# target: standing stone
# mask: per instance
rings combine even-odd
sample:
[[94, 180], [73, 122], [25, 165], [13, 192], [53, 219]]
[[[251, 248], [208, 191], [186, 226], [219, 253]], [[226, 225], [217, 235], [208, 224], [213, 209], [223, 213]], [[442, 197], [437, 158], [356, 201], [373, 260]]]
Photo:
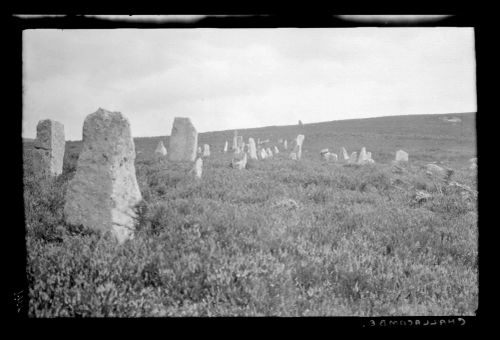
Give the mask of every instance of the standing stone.
[[349, 161], [350, 158], [346, 149], [344, 148], [346, 147], [342, 147], [342, 153], [344, 162], [345, 161]]
[[198, 136], [196, 131], [189, 118], [175, 117], [170, 138], [169, 151], [169, 160], [174, 161], [194, 161], [197, 153]]
[[203, 152], [203, 156], [206, 157], [210, 156], [210, 146], [208, 144], [204, 144]]
[[47, 119], [45, 120], [41, 120], [37, 125], [37, 137], [35, 141], [33, 155], [33, 163], [35, 172], [40, 174], [43, 176], [56, 176], [61, 174], [63, 169], [63, 161], [65, 149], [65, 137], [63, 124], [54, 120]]
[[287, 143], [287, 140], [285, 140], [284, 143], [284, 149], [287, 150], [287, 145], [288, 147]]
[[249, 154], [251, 159], [258, 159], [257, 155], [256, 148], [255, 140], [253, 138], [249, 138]]
[[294, 149], [294, 153], [295, 151], [297, 155], [297, 159], [299, 160], [301, 159], [302, 147], [302, 146], [305, 136], [301, 134], [299, 134], [296, 139], [296, 145]]
[[247, 162], [247, 153], [235, 153], [233, 157], [232, 164], [232, 168], [241, 170], [242, 169], [246, 168]]
[[198, 157], [195, 162], [193, 170], [195, 174], [195, 178], [197, 179], [201, 179], [202, 173], [203, 161], [201, 157]]
[[303, 124], [301, 120], [299, 120], [298, 123], [299, 126], [302, 126]]
[[228, 150], [228, 141], [226, 141], [224, 147], [223, 151], [225, 154]]
[[357, 159], [357, 152], [353, 152], [349, 158], [348, 161], [348, 163], [356, 163]]
[[268, 157], [273, 157], [273, 153], [270, 148], [271, 147], [267, 147], [266, 150], [266, 154], [267, 152]]
[[232, 149], [233, 151], [238, 149], [238, 137], [237, 130], [235, 130], [234, 133]]
[[279, 152], [279, 148], [278, 150], [277, 146], [274, 146], [274, 154], [278, 154]]
[[243, 136], [238, 136], [237, 139], [237, 147], [240, 152], [243, 152], [244, 150], [244, 145]]
[[164, 141], [159, 141], [157, 148], [155, 150], [155, 156], [158, 158], [162, 158], [167, 155], [167, 150], [164, 145], [163, 142]]
[[408, 162], [408, 153], [402, 150], [398, 150], [396, 153], [395, 160], [397, 162]]
[[260, 151], [260, 155], [261, 159], [266, 159], [267, 157], [267, 153], [265, 149], [263, 147]]
[[369, 162], [369, 157], [367, 155], [366, 149], [367, 148], [363, 147], [362, 148], [359, 155], [358, 162], [360, 164], [365, 164]]
[[367, 152], [366, 154], [368, 159], [371, 160], [372, 159], [372, 155], [371, 152]]
[[88, 228], [112, 233], [120, 243], [133, 237], [135, 214], [134, 207], [141, 199], [141, 194], [137, 183], [134, 163], [135, 159], [135, 146], [131, 134], [129, 121], [119, 112], [112, 112], [99, 108], [96, 112], [86, 116], [83, 127], [83, 146], [78, 161], [76, 173], [68, 185], [64, 210], [66, 222], [73, 225], [82, 225]]

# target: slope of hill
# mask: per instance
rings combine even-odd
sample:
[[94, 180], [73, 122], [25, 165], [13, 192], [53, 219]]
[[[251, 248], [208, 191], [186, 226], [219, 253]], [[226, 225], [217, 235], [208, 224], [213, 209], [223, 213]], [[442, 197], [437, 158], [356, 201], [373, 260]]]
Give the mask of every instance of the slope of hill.
[[[461, 124], [445, 122], [435, 115], [390, 117], [242, 130], [240, 135], [275, 141], [279, 138], [293, 139], [299, 133], [306, 134], [304, 160], [293, 162], [285, 151], [270, 159], [249, 162], [248, 169], [239, 170], [228, 168], [232, 155], [220, 152], [224, 141], [232, 139], [233, 131], [201, 133], [199, 140], [212, 146], [213, 154], [203, 159], [203, 174], [200, 180], [193, 179], [191, 162], [179, 163], [152, 158], [157, 141], [165, 137], [137, 138], [136, 174], [143, 200], [137, 207], [136, 237], [120, 247], [111, 239], [65, 222], [63, 209], [68, 181], [74, 176], [80, 141], [67, 143], [63, 174], [54, 179], [40, 179], [33, 169], [29, 152], [25, 152], [24, 173], [29, 317], [242, 316], [364, 316], [474, 315], [478, 309], [477, 172], [468, 168], [467, 159], [475, 155], [474, 114], [452, 115], [461, 117]], [[378, 163], [364, 166], [320, 161], [318, 152], [321, 148], [357, 150], [364, 144]], [[420, 165], [429, 160], [440, 160], [456, 166], [450, 182], [428, 174]], [[410, 151], [410, 162], [397, 168], [388, 164], [398, 147]]]

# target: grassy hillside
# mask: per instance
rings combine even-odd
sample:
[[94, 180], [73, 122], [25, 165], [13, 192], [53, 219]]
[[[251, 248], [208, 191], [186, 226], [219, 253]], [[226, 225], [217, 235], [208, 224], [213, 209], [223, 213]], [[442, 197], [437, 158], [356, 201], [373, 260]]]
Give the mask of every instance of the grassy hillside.
[[[271, 159], [251, 162], [248, 169], [237, 171], [228, 167], [232, 155], [213, 151], [222, 149], [225, 140], [231, 141], [233, 131], [200, 134], [199, 142], [211, 144], [212, 156], [204, 159], [203, 178], [196, 182], [188, 173], [192, 164], [153, 160], [152, 154], [160, 137], [135, 139], [137, 151], [136, 170], [143, 201], [138, 207], [136, 238], [119, 247], [107, 237], [64, 224], [62, 210], [66, 186], [74, 174], [79, 148], [78, 142], [68, 142], [63, 174], [54, 180], [41, 180], [33, 172], [28, 144], [25, 150], [25, 202], [28, 258], [29, 316], [177, 316], [278, 315], [282, 316], [333, 315], [379, 316], [384, 315], [474, 315], [477, 305], [477, 194], [426, 175], [421, 165], [429, 161], [441, 161], [455, 169], [452, 180], [477, 190], [477, 173], [467, 168], [467, 160], [475, 155], [474, 114], [453, 115], [462, 118], [462, 124], [443, 122], [438, 115], [392, 117], [240, 130], [242, 136], [275, 140], [279, 138], [293, 139], [299, 133], [305, 134], [303, 161], [291, 161], [284, 152]], [[363, 166], [320, 162], [319, 150], [326, 147], [337, 153], [343, 145], [350, 153], [366, 146], [378, 164]], [[398, 169], [388, 164], [398, 147], [410, 152], [410, 163]], [[422, 199], [422, 191], [430, 196]]]

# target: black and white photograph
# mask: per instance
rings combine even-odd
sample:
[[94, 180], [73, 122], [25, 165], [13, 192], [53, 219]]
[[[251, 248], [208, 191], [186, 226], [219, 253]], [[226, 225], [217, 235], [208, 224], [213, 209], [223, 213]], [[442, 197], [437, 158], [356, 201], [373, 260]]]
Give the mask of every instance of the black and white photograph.
[[[439, 25], [446, 15], [389, 16], [367, 25], [374, 16], [352, 16], [354, 21], [345, 27], [146, 27], [28, 28], [22, 30], [22, 170], [26, 256], [26, 316], [33, 318], [283, 317], [439, 317], [447, 323], [459, 324], [458, 318], [475, 316], [478, 309], [478, 167], [476, 121], [477, 108], [475, 27]], [[102, 16], [93, 19], [156, 22], [163, 16]], [[170, 16], [170, 20], [188, 21], [196, 16]], [[413, 21], [436, 20], [434, 25], [412, 25]], [[350, 16], [339, 16], [338, 20], [351, 20]], [[37, 16], [24, 15], [23, 21]]]

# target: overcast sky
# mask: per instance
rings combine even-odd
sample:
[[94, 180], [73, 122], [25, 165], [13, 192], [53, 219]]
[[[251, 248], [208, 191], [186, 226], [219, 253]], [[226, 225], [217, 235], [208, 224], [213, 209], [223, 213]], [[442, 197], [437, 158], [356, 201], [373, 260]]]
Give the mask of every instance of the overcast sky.
[[39, 120], [48, 118], [63, 122], [67, 140], [81, 140], [84, 117], [100, 108], [121, 112], [130, 120], [133, 137], [170, 135], [174, 117], [190, 117], [198, 132], [277, 125], [296, 124], [299, 119], [306, 123], [388, 115], [476, 112], [476, 93], [474, 35], [472, 28], [430, 28], [291, 28], [269, 29], [187, 29], [29, 30], [23, 31], [23, 137], [36, 138], [36, 125]]

